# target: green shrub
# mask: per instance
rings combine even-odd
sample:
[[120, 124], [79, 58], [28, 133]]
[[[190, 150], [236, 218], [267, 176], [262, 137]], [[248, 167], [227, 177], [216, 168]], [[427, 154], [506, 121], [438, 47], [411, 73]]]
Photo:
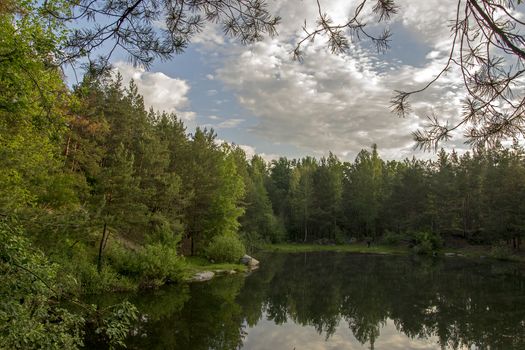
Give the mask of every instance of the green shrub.
[[0, 221], [0, 287], [0, 349], [77, 349], [82, 343], [82, 328], [84, 320], [81, 316], [64, 309], [55, 301], [65, 294], [57, 277], [58, 265], [50, 262], [40, 250], [34, 248], [18, 227]]
[[243, 244], [240, 239], [236, 236], [232, 234], [227, 234], [225, 235], [215, 236], [210, 243], [205, 252], [207, 258], [216, 262], [220, 262], [237, 263], [241, 257], [245, 254], [245, 248]]
[[286, 236], [286, 231], [283, 223], [282, 220], [278, 219], [272, 214], [268, 215], [267, 219], [270, 224], [269, 227], [269, 231], [264, 238], [271, 243], [278, 243], [283, 242]]
[[[70, 283], [70, 290], [76, 294], [98, 294], [110, 291], [127, 291], [136, 289], [134, 283], [125, 276], [119, 275], [115, 269], [109, 264], [104, 264], [100, 272], [97, 271], [96, 261], [97, 255], [93, 249], [80, 243], [78, 244], [69, 252], [70, 254], [67, 259], [63, 261], [61, 272], [64, 276], [63, 278], [65, 281], [67, 276], [72, 276], [75, 283]], [[74, 264], [70, 263], [74, 260]]]
[[246, 251], [249, 254], [253, 252], [264, 245], [266, 243], [267, 243], [257, 232], [249, 231], [244, 231], [240, 233], [240, 238], [242, 242], [245, 247]]
[[506, 260], [510, 259], [511, 251], [508, 246], [501, 242], [496, 244], [491, 247], [490, 256], [497, 259], [502, 260]]
[[406, 238], [404, 234], [392, 232], [387, 230], [383, 236], [382, 240], [384, 244], [389, 245], [398, 245], [402, 243]]
[[126, 249], [117, 245], [108, 253], [108, 259], [113, 267], [121, 274], [135, 279], [141, 287], [156, 287], [165, 283], [168, 279], [175, 281], [182, 279], [185, 265], [183, 258], [177, 255], [177, 251], [175, 245], [170, 245], [158, 243], [149, 244], [135, 251]]
[[443, 241], [440, 235], [435, 233], [425, 231], [423, 232], [417, 232], [412, 234], [412, 239], [415, 244], [413, 248], [414, 252], [418, 254], [431, 254], [440, 249], [443, 245]]
[[346, 243], [346, 238], [342, 230], [337, 226], [336, 226], [334, 234], [334, 240], [337, 245], [342, 245]]

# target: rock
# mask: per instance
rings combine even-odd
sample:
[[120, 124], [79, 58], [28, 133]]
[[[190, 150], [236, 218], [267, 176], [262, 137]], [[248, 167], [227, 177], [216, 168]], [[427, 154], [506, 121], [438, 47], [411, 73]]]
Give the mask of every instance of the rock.
[[254, 269], [258, 267], [259, 265], [259, 261], [255, 259], [248, 255], [244, 255], [240, 260], [241, 263], [247, 266], [251, 269]]
[[236, 274], [236, 271], [234, 270], [229, 270], [228, 273], [230, 275]]
[[191, 281], [196, 282], [201, 282], [210, 280], [214, 277], [215, 273], [211, 271], [205, 271], [197, 273], [191, 278]]
[[448, 257], [452, 257], [457, 255], [454, 253], [445, 253], [444, 255]]

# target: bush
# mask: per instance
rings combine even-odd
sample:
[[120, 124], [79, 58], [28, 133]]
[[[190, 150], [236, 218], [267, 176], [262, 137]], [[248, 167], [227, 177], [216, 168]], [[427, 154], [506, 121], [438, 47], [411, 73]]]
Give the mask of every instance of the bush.
[[406, 238], [404, 234], [392, 232], [387, 230], [383, 236], [382, 240], [384, 244], [389, 245], [398, 245], [402, 243]]
[[205, 252], [207, 258], [216, 262], [238, 263], [239, 259], [245, 254], [245, 248], [243, 244], [238, 237], [232, 234], [223, 235], [215, 236], [210, 243]]
[[177, 255], [176, 246], [157, 243], [145, 245], [137, 251], [127, 250], [123, 247], [117, 246], [113, 247], [108, 255], [109, 260], [111, 264], [119, 273], [136, 279], [141, 287], [156, 287], [162, 285], [168, 280], [182, 280], [185, 263], [183, 259]]
[[336, 226], [334, 234], [334, 238], [335, 244], [340, 245], [342, 245], [346, 243], [346, 238], [342, 230], [337, 226]]
[[256, 250], [261, 247], [266, 243], [263, 239], [257, 232], [249, 231], [245, 231], [240, 233], [240, 237], [242, 242], [243, 243], [248, 254], [252, 253]]
[[491, 247], [490, 256], [497, 259], [502, 260], [506, 260], [510, 259], [511, 251], [508, 246], [503, 243], [497, 243]]
[[[112, 265], [104, 264], [100, 273], [97, 270], [96, 262], [97, 256], [93, 250], [80, 243], [74, 246], [69, 253], [68, 257], [62, 261], [62, 268], [60, 272], [64, 275], [63, 279], [67, 281], [66, 276], [73, 276], [74, 283], [70, 283], [69, 289], [76, 294], [98, 294], [110, 291], [127, 291], [137, 289], [129, 279], [124, 276], [119, 275]], [[73, 260], [74, 264], [71, 263]]]
[[414, 252], [418, 254], [431, 254], [440, 249], [443, 245], [443, 241], [440, 235], [435, 233], [424, 231], [426, 232], [417, 232], [412, 234], [412, 239], [415, 244], [413, 248]]
[[20, 228], [0, 221], [0, 287], [0, 294], [2, 298], [0, 305], [0, 349], [77, 349], [82, 343], [82, 327], [84, 321], [82, 317], [63, 308], [56, 300], [61, 298], [65, 294], [57, 277], [59, 265], [49, 262], [42, 252], [32, 246], [28, 239], [24, 237]]

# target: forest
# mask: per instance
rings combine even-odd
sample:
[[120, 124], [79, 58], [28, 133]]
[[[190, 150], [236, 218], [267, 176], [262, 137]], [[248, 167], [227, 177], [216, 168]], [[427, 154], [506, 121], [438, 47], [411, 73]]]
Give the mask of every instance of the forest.
[[311, 242], [322, 244], [343, 244], [357, 241], [412, 245], [420, 252], [431, 252], [455, 238], [471, 244], [491, 245], [501, 250], [519, 249], [525, 222], [525, 150], [517, 143], [510, 147], [477, 148], [463, 154], [441, 150], [433, 160], [412, 159], [383, 161], [376, 146], [361, 151], [352, 162], [342, 161], [332, 154], [322, 158], [278, 159], [268, 162], [256, 155], [250, 160], [239, 146], [220, 142], [213, 129], [199, 128], [190, 132], [176, 115], [147, 109], [133, 80], [127, 86], [113, 70], [87, 66], [82, 81], [70, 88], [54, 60], [64, 35], [62, 23], [39, 16], [38, 7], [33, 3], [1, 2], [0, 9], [0, 267], [2, 277], [0, 315], [0, 348], [72, 348], [82, 345], [84, 333], [92, 331], [113, 346], [120, 346], [137, 311], [127, 302], [102, 310], [79, 302], [78, 295], [157, 287], [169, 282], [184, 281], [188, 263], [185, 256], [197, 256], [217, 262], [235, 263], [244, 253], [266, 243]]

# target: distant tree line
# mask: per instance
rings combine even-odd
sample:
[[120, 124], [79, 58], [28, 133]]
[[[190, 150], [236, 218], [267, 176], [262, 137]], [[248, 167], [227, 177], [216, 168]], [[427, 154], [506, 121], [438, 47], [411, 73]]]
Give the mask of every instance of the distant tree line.
[[282, 158], [271, 162], [265, 182], [274, 213], [281, 220], [287, 233], [284, 239], [295, 241], [315, 241], [321, 239], [336, 241], [347, 241], [352, 238], [359, 240], [368, 237], [376, 241], [393, 234], [405, 234], [417, 231], [426, 231], [448, 237], [464, 238], [471, 243], [492, 243], [506, 241], [515, 248], [519, 248], [525, 221], [522, 204], [525, 194], [525, 173], [524, 150], [518, 143], [509, 148], [500, 146], [489, 149], [478, 148], [460, 155], [456, 152], [439, 151], [435, 160], [406, 159], [402, 161], [385, 161], [381, 159], [375, 145], [370, 150], [362, 150], [353, 162], [341, 162], [332, 154], [319, 160], [308, 157], [297, 160]]

